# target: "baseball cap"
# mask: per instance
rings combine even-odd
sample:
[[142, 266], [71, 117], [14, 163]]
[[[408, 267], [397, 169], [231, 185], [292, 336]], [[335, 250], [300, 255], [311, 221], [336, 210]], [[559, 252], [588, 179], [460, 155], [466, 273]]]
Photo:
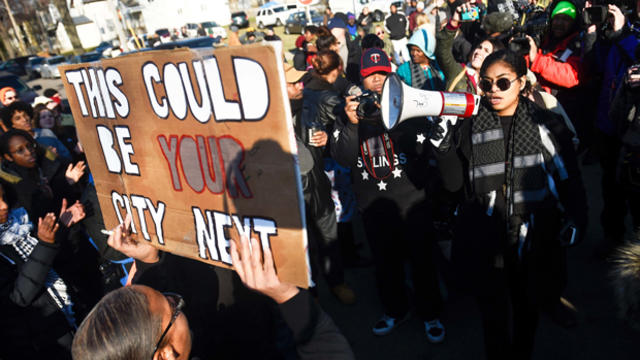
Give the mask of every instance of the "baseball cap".
[[292, 65], [285, 63], [284, 65], [285, 75], [285, 79], [287, 83], [295, 83], [299, 82], [306, 73], [306, 72], [295, 69]]
[[371, 48], [366, 50], [363, 54], [361, 58], [361, 64], [360, 75], [364, 78], [376, 72], [382, 72], [391, 73], [391, 65], [387, 54], [383, 50], [376, 48]]

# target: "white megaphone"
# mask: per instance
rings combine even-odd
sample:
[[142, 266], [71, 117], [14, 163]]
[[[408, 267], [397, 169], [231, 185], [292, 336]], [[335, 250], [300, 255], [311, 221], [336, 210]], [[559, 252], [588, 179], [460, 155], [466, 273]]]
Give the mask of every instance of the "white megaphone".
[[455, 93], [436, 91], [430, 91], [413, 88], [405, 84], [397, 74], [391, 73], [387, 78], [383, 86], [380, 103], [383, 122], [387, 129], [392, 129], [404, 120], [417, 117], [452, 115], [462, 117], [469, 117], [477, 114], [480, 100], [480, 96], [467, 93]]

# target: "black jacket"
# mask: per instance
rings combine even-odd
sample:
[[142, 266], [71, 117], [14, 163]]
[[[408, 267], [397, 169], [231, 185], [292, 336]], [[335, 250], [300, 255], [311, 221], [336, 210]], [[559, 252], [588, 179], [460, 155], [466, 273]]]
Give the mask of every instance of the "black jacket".
[[[31, 169], [21, 167], [12, 162], [3, 160], [0, 166], [0, 180], [4, 184], [8, 202], [13, 207], [24, 207], [32, 221], [44, 216], [47, 212], [59, 213], [63, 197], [67, 199], [69, 206], [81, 196], [79, 185], [70, 185], [67, 181], [65, 175], [68, 163], [58, 157], [52, 152], [39, 146], [37, 152], [37, 166]], [[45, 178], [48, 185], [48, 188], [41, 183], [41, 176]], [[37, 227], [37, 221], [33, 224]]]
[[30, 256], [28, 262], [24, 261], [11, 245], [0, 246], [0, 315], [3, 324], [0, 328], [0, 357], [8, 359], [30, 359], [43, 358], [70, 359], [70, 349], [72, 337], [72, 330], [64, 315], [46, 291], [45, 284], [48, 272], [52, 265], [59, 251], [59, 245], [45, 243], [39, 241]]
[[[167, 253], [161, 253], [161, 260], [153, 265], [136, 261], [137, 272], [132, 282], [149, 286], [159, 291], [170, 291], [179, 293], [184, 296], [187, 306], [185, 310], [194, 334], [194, 350], [202, 346], [205, 352], [191, 352], [195, 355], [202, 354], [202, 359], [215, 358], [254, 358], [269, 359], [282, 357], [274, 353], [275, 343], [284, 341], [275, 323], [283, 320], [293, 336], [295, 349], [299, 359], [354, 359], [350, 346], [339, 330], [308, 292], [303, 290], [291, 299], [276, 308], [273, 301], [246, 288], [240, 283], [236, 274], [231, 270], [216, 268], [206, 264]], [[206, 331], [207, 338], [198, 337], [203, 326]], [[231, 298], [231, 302], [225, 301], [224, 298]]]
[[[367, 121], [362, 121], [358, 124], [353, 124], [343, 116], [336, 124], [336, 136], [330, 136], [331, 143], [330, 148], [332, 157], [341, 165], [352, 169], [353, 188], [356, 195], [359, 209], [363, 212], [372, 206], [383, 203], [378, 201], [382, 199], [392, 201], [400, 209], [403, 214], [414, 205], [425, 200], [425, 191], [430, 179], [429, 159], [431, 152], [430, 146], [425, 139], [427, 135], [426, 121], [422, 119], [412, 119], [403, 122], [392, 131], [387, 133], [381, 122]], [[385, 150], [383, 134], [390, 136], [394, 166], [392, 170], [387, 160], [392, 158], [391, 154], [385, 155]], [[365, 150], [372, 156], [364, 156]], [[364, 149], [366, 143], [369, 147], [368, 150]]]
[[389, 32], [390, 39], [394, 40], [398, 40], [406, 37], [407, 28], [408, 20], [403, 14], [397, 13], [395, 14], [391, 14], [386, 18], [385, 22], [385, 26]]
[[327, 132], [329, 139], [332, 135], [335, 121], [344, 108], [343, 101], [333, 89], [333, 85], [317, 77], [313, 77], [304, 90], [303, 105], [301, 115], [301, 139], [311, 154], [314, 164], [313, 168], [308, 175], [308, 184], [304, 191], [307, 208], [313, 216], [319, 216], [335, 210], [331, 195], [331, 184], [324, 171], [324, 163], [325, 149], [309, 145], [309, 130], [313, 128], [320, 129]]

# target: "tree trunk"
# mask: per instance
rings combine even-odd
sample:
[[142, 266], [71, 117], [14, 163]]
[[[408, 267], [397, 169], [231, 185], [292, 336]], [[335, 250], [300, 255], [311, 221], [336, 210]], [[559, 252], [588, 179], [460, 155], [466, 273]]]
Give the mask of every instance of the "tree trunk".
[[68, 8], [66, 0], [53, 0], [53, 1], [59, 12], [62, 18], [62, 22], [72, 45], [74, 49], [74, 53], [81, 54], [84, 50], [81, 44], [76, 28], [74, 24]]
[[8, 58], [4, 59], [7, 60], [15, 57], [15, 52], [12, 46], [8, 31], [4, 25], [4, 24], [0, 19], [0, 37], [3, 44], [4, 49]]

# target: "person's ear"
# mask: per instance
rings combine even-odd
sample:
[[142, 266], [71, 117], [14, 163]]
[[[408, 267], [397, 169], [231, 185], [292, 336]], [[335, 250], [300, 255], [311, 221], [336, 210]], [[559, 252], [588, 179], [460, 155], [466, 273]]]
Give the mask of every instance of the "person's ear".
[[13, 162], [14, 161], [12, 157], [8, 154], [4, 154], [4, 159], [10, 162]]
[[523, 75], [520, 79], [521, 86], [520, 87], [520, 92], [524, 91], [525, 88], [527, 83], [527, 79], [526, 74], [524, 77]]
[[173, 347], [170, 343], [167, 343], [167, 344], [158, 349], [157, 354], [159, 355], [153, 360], [174, 360], [178, 357]]

